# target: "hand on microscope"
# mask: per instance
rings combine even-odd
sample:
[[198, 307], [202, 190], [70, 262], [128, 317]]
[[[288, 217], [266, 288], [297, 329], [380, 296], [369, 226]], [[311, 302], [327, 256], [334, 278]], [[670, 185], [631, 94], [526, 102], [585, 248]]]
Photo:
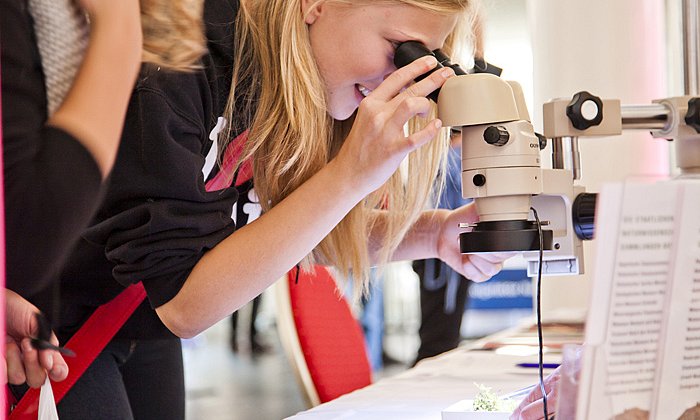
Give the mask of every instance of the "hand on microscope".
[[502, 270], [504, 261], [516, 255], [516, 253], [508, 252], [500, 252], [469, 254], [460, 253], [459, 236], [461, 231], [460, 223], [473, 223], [479, 220], [475, 204], [471, 203], [454, 210], [439, 210], [439, 214], [442, 219], [438, 239], [437, 247], [438, 257], [459, 273], [472, 281], [482, 282], [487, 280]]

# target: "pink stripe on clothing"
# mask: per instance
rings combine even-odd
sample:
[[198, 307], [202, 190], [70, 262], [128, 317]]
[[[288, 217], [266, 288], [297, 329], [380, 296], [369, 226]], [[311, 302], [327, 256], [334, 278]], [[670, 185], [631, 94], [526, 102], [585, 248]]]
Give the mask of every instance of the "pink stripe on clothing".
[[[210, 192], [224, 189], [230, 187], [233, 179], [233, 169], [241, 154], [248, 137], [249, 130], [246, 130], [230, 142], [225, 153], [221, 169], [213, 179], [206, 183], [206, 191]], [[251, 179], [253, 174], [251, 161], [247, 160], [240, 166], [238, 175], [236, 181], [236, 187]]]

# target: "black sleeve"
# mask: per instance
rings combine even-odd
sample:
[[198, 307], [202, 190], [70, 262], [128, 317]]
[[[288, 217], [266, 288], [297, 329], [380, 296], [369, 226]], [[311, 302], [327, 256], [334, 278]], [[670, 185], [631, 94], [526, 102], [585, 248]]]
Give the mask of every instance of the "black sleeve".
[[47, 286], [56, 274], [96, 208], [99, 200], [101, 176], [98, 166], [89, 152], [74, 137], [62, 130], [44, 125], [47, 119], [45, 85], [31, 19], [27, 11], [25, 1], [0, 0], [0, 27], [2, 118], [5, 203], [7, 287], [25, 296], [34, 294]]
[[115, 279], [126, 286], [142, 280], [153, 308], [164, 304], [177, 294], [194, 266], [204, 254], [234, 231], [231, 213], [237, 198], [235, 187], [211, 193], [205, 191], [202, 169], [206, 150], [210, 143], [208, 139], [211, 104], [209, 88], [200, 73], [167, 73], [154, 71], [141, 77], [148, 85], [137, 87], [130, 102], [120, 149], [115, 167], [110, 177], [108, 190], [103, 208], [98, 214], [98, 222], [88, 230], [85, 236], [88, 241], [104, 245], [107, 257], [114, 265], [113, 274]]

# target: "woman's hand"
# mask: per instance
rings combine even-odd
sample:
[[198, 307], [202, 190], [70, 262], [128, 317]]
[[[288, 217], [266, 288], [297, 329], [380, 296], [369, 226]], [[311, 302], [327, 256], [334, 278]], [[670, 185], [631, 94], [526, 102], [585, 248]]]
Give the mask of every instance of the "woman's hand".
[[[542, 398], [541, 386], [536, 386], [523, 400], [510, 416], [510, 420], [539, 420], [544, 419], [544, 404]], [[557, 405], [558, 394], [557, 390], [559, 381], [561, 376], [561, 365], [544, 379], [545, 391], [547, 394], [547, 413], [550, 419], [554, 417], [555, 412]]]
[[473, 223], [478, 221], [478, 216], [475, 204], [471, 203], [449, 212], [441, 224], [437, 248], [439, 258], [465, 277], [476, 282], [486, 281], [503, 269], [503, 261], [513, 256], [515, 253], [497, 253], [461, 254], [459, 245], [460, 223]]
[[[26, 382], [30, 387], [39, 388], [45, 381], [47, 371], [51, 380], [56, 381], [63, 381], [68, 376], [68, 366], [60, 353], [54, 350], [37, 350], [31, 346], [31, 338], [38, 335], [39, 327], [35, 314], [40, 312], [35, 306], [11, 290], [6, 289], [6, 351], [5, 360], [7, 369], [2, 381], [14, 384], [22, 384]], [[51, 343], [58, 346], [57, 337], [52, 334]]]
[[435, 137], [443, 123], [437, 119], [433, 120], [422, 130], [407, 137], [404, 131], [404, 127], [408, 120], [417, 115], [427, 115], [431, 108], [431, 102], [425, 96], [443, 85], [446, 79], [454, 75], [453, 69], [447, 68], [435, 72], [420, 82], [408, 86], [416, 77], [427, 72], [436, 66], [436, 59], [432, 56], [421, 58], [408, 65], [397, 70], [390, 75], [360, 103], [353, 126], [336, 159], [348, 172], [349, 179], [354, 180], [357, 187], [366, 195], [380, 187], [397, 169], [408, 153], [422, 146]]

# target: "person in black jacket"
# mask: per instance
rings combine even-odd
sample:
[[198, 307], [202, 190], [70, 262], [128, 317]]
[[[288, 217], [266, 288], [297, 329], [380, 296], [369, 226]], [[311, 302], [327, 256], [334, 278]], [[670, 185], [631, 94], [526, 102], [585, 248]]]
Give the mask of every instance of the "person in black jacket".
[[[35, 39], [27, 1], [2, 1], [0, 17], [2, 48], [2, 89], [3, 155], [5, 194], [7, 327], [8, 335], [7, 350], [8, 379], [12, 383], [27, 383], [35, 388], [44, 382], [46, 368], [53, 380], [63, 380], [69, 370], [59, 353], [44, 350], [38, 355], [26, 334], [38, 330], [34, 318], [28, 315], [37, 309], [23, 298], [46, 288], [96, 207], [103, 177], [108, 173], [115, 158], [128, 99], [140, 62], [141, 40], [138, 2], [130, 1], [119, 7], [105, 1], [87, 2], [88, 13], [101, 23], [96, 25], [81, 69], [72, 88], [56, 111], [49, 118], [42, 65]], [[119, 39], [109, 36], [124, 27], [133, 29]]]
[[[30, 345], [30, 337], [36, 337], [38, 326], [33, 314], [39, 310], [29, 301], [54, 283], [62, 265], [99, 204], [103, 181], [114, 163], [129, 99], [142, 57], [172, 68], [190, 67], [203, 48], [202, 33], [198, 47], [194, 38], [191, 46], [164, 51], [162, 47], [176, 44], [172, 38], [159, 36], [158, 40], [142, 36], [142, 12], [145, 28], [154, 28], [169, 21], [153, 11], [155, 0], [143, 1], [144, 10], [136, 0], [121, 1], [85, 0], [76, 6], [69, 1], [1, 0], [0, 5], [3, 157], [5, 202], [7, 339], [6, 358], [9, 383], [38, 387], [43, 383], [47, 370], [52, 380], [63, 380], [69, 370], [59, 353], [49, 350], [38, 351]], [[171, 13], [182, 19], [185, 14], [177, 2], [170, 6]], [[81, 12], [89, 15], [91, 26], [88, 38], [86, 24]], [[177, 45], [184, 40], [179, 35]]]
[[[238, 309], [296, 265], [313, 261], [336, 265], [343, 272], [353, 271], [360, 293], [365, 289], [369, 265], [388, 260], [439, 257], [467, 276], [482, 282], [500, 270], [503, 256], [462, 256], [457, 248], [458, 223], [477, 219], [475, 209], [422, 211], [449, 140], [439, 120], [428, 117], [433, 107], [425, 97], [454, 74], [450, 68], [412, 84], [412, 80], [436, 66], [435, 58], [423, 58], [397, 71], [393, 64], [394, 48], [402, 41], [419, 40], [429, 47], [450, 50], [458, 36], [458, 20], [468, 17], [470, 2], [463, 0], [396, 0], [388, 3], [298, 0], [206, 0], [204, 13], [209, 51], [203, 58], [200, 71], [176, 74], [154, 66], [143, 66], [130, 101], [121, 144], [102, 204], [61, 274], [62, 306], [56, 333], [62, 341], [76, 332], [95, 308], [118, 294], [126, 286], [140, 281], [149, 295], [58, 406], [61, 418], [184, 418], [184, 390], [180, 337], [192, 337]], [[407, 135], [403, 130], [406, 122], [419, 115], [427, 118]], [[408, 155], [410, 175], [405, 183], [397, 169]], [[242, 213], [255, 220], [243, 226]], [[38, 307], [51, 306], [48, 296]]]

